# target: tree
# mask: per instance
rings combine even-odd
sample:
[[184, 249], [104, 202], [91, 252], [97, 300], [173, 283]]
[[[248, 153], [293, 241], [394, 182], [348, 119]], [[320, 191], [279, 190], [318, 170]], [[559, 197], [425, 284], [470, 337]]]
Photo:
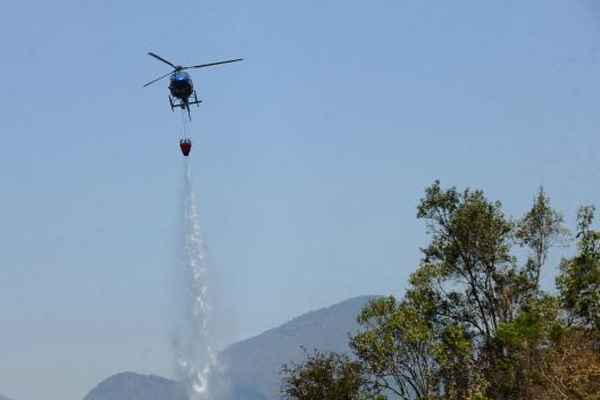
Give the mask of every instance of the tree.
[[[496, 332], [501, 323], [512, 320], [520, 307], [512, 307], [521, 294], [535, 286], [527, 283], [527, 277], [515, 268], [515, 260], [510, 252], [515, 226], [503, 214], [500, 203], [487, 201], [482, 191], [466, 190], [460, 194], [454, 187], [444, 191], [437, 180], [426, 192], [418, 207], [417, 217], [425, 221], [432, 238], [429, 246], [422, 250], [424, 257], [416, 272], [411, 275], [410, 285], [402, 302], [396, 302], [393, 298], [383, 299], [372, 303], [360, 314], [359, 321], [366, 330], [352, 339], [351, 346], [371, 378], [370, 388], [379, 393], [385, 390], [403, 399], [430, 399], [444, 397], [450, 399], [482, 398], [488, 386], [485, 369], [498, 361], [493, 356], [502, 355], [502, 349], [494, 349]], [[484, 351], [490, 353], [486, 358], [481, 356]]]
[[433, 356], [434, 338], [430, 325], [417, 305], [408, 301], [399, 302], [391, 295], [390, 297], [374, 299], [362, 310], [358, 317], [358, 321], [363, 330], [351, 338], [350, 347], [363, 366], [367, 377], [366, 386], [367, 391], [372, 394], [382, 394], [389, 393], [405, 400], [421, 400], [432, 399], [439, 391], [436, 361]]
[[592, 328], [600, 333], [600, 232], [591, 229], [594, 217], [594, 207], [588, 206], [580, 209], [578, 215], [578, 230], [577, 234], [578, 242], [578, 251], [575, 257], [562, 261], [560, 267], [560, 273], [556, 280], [560, 294], [562, 305], [569, 314], [571, 322], [583, 327]]
[[[550, 248], [566, 235], [561, 216], [550, 207], [548, 198], [541, 189], [532, 208], [516, 225], [503, 213], [501, 203], [489, 201], [481, 191], [466, 190], [460, 194], [455, 188], [443, 190], [437, 180], [426, 192], [418, 207], [418, 218], [425, 220], [432, 238], [429, 246], [423, 249], [424, 257], [412, 279], [407, 295], [429, 300], [433, 314], [431, 318], [440, 348], [436, 356], [439, 365], [441, 383], [448, 393], [459, 399], [467, 399], [475, 388], [486, 388], [483, 393], [494, 399], [508, 399], [527, 398], [527, 384], [535, 377], [530, 373], [541, 358], [547, 338], [547, 329], [555, 320], [557, 313], [555, 302], [539, 293], [539, 275]], [[520, 245], [531, 247], [533, 254], [525, 266], [520, 268], [512, 252], [515, 237]]]
[[540, 272], [546, 261], [550, 248], [558, 244], [565, 242], [568, 232], [564, 225], [564, 220], [561, 214], [554, 210], [550, 205], [550, 200], [542, 188], [540, 188], [531, 208], [519, 222], [516, 233], [516, 238], [521, 246], [527, 247], [532, 251], [527, 262], [526, 269], [535, 285], [536, 289], [539, 289]]
[[[576, 256], [562, 261], [557, 283], [559, 296], [545, 294], [539, 287], [541, 273], [552, 247], [564, 241], [568, 234], [561, 215], [551, 207], [549, 197], [540, 188], [531, 208], [521, 219], [514, 222], [504, 214], [501, 203], [488, 200], [480, 190], [458, 192], [455, 188], [443, 189], [437, 181], [427, 189], [417, 208], [417, 218], [424, 220], [431, 237], [416, 271], [412, 274], [404, 297], [398, 300], [392, 296], [373, 300], [361, 311], [358, 321], [362, 329], [349, 340], [355, 358], [315, 352], [305, 363], [283, 368], [286, 376], [283, 392], [287, 399], [350, 399], [386, 396], [403, 400], [571, 400], [600, 400], [600, 236], [600, 232], [592, 229], [594, 207], [581, 207], [578, 216]], [[528, 248], [530, 253], [525, 264], [521, 266], [513, 251], [516, 245]]]
[[283, 383], [281, 392], [284, 399], [293, 400], [356, 400], [361, 398], [361, 388], [365, 381], [363, 372], [360, 363], [350, 360], [347, 356], [334, 353], [323, 353], [316, 350], [310, 354], [305, 351], [306, 359], [301, 363], [294, 363], [283, 366], [281, 372], [283, 379]]
[[506, 398], [523, 399], [530, 399], [535, 390], [534, 383], [539, 381], [540, 377], [539, 373], [547, 350], [553, 344], [553, 340], [562, 329], [559, 317], [559, 302], [557, 298], [548, 295], [544, 295], [531, 300], [522, 308], [515, 319], [501, 324], [496, 337], [497, 347], [504, 350], [502, 357], [498, 357], [493, 369], [488, 373], [494, 376], [491, 380], [496, 383], [495, 392], [500, 393]]
[[515, 260], [510, 253], [513, 224], [503, 215], [500, 202], [491, 202], [486, 199], [482, 191], [465, 190], [462, 194], [451, 188], [444, 191], [437, 180], [426, 192], [418, 207], [417, 217], [424, 220], [432, 237], [430, 245], [423, 250], [424, 257], [419, 268], [428, 279], [427, 285], [434, 291], [439, 300], [438, 313], [452, 321], [466, 325], [487, 341], [493, 338], [500, 322], [508, 318], [506, 307], [502, 298], [510, 288], [511, 276]]
[[548, 351], [540, 369], [540, 379], [535, 385], [529, 398], [533, 400], [600, 400], [600, 355], [594, 348], [594, 341], [586, 330], [576, 329], [571, 329], [558, 336]]

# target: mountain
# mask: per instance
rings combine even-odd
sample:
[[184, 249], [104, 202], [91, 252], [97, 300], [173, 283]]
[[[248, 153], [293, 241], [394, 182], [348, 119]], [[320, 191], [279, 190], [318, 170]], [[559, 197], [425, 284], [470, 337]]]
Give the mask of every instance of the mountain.
[[221, 355], [227, 366], [236, 399], [259, 400], [274, 399], [279, 398], [280, 384], [280, 378], [279, 374], [282, 364], [294, 361], [298, 362], [304, 358], [303, 347], [310, 352], [315, 348], [324, 351], [348, 352], [348, 334], [357, 329], [356, 318], [361, 309], [371, 297], [366, 295], [347, 300], [329, 307], [310, 312], [300, 316], [278, 327], [265, 332], [253, 338], [236, 343], [227, 348]]
[[0, 394], [0, 400], [11, 400], [11, 399], [7, 397]]
[[[279, 399], [280, 381], [279, 373], [282, 365], [293, 361], [298, 362], [304, 359], [303, 347], [310, 352], [314, 349], [325, 351], [348, 352], [348, 334], [358, 329], [356, 318], [361, 309], [373, 296], [362, 296], [347, 300], [329, 307], [306, 313], [276, 328], [267, 331], [255, 337], [231, 345], [221, 353], [221, 358], [225, 362], [231, 385], [233, 400], [264, 400]], [[186, 400], [183, 389], [177, 382], [152, 375], [141, 375], [130, 372], [124, 372], [113, 376], [103, 381], [86, 396], [83, 400]]]
[[131, 372], [123, 372], [110, 377], [99, 384], [85, 396], [84, 400], [187, 400], [183, 389], [177, 382], [157, 376], [151, 375], [142, 375]]

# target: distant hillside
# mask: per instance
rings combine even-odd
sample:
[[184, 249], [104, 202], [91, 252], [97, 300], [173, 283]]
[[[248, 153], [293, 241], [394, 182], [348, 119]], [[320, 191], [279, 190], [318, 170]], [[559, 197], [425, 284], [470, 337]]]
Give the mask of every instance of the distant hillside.
[[181, 387], [177, 382], [157, 376], [151, 375], [142, 375], [130, 372], [124, 372], [112, 376], [98, 384], [89, 394], [85, 396], [84, 400], [187, 400]]
[[0, 400], [11, 400], [11, 399], [7, 397], [0, 394]]
[[[314, 348], [324, 351], [347, 352], [348, 334], [357, 329], [356, 317], [363, 306], [367, 303], [371, 296], [363, 296], [350, 299], [332, 306], [304, 314], [278, 327], [265, 332], [257, 336], [229, 346], [221, 355], [227, 366], [232, 386], [234, 400], [270, 400], [279, 399], [280, 379], [279, 373], [282, 365], [291, 361], [301, 361], [304, 357], [301, 346], [312, 352]], [[156, 376], [148, 376], [127, 372], [115, 375], [103, 381], [86, 396], [83, 400], [186, 400], [182, 389], [177, 382]]]
[[304, 356], [301, 345], [311, 352], [314, 348], [324, 351], [348, 352], [348, 334], [357, 329], [356, 317], [362, 308], [369, 300], [370, 296], [363, 296], [350, 299], [332, 306], [304, 314], [277, 328], [272, 329], [253, 338], [234, 344], [226, 349], [222, 355], [227, 365], [229, 373], [237, 399], [259, 400], [279, 398], [280, 380], [279, 372], [282, 365], [291, 361], [301, 361]]

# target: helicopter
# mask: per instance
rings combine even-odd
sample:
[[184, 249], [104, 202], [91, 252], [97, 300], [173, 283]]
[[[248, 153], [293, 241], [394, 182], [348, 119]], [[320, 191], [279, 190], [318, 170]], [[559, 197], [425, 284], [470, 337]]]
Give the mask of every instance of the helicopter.
[[144, 87], [146, 87], [169, 76], [170, 76], [169, 90], [170, 92], [169, 101], [172, 111], [176, 108], [187, 110], [189, 119], [191, 119], [190, 105], [194, 104], [199, 105], [203, 100], [198, 100], [196, 92], [190, 75], [184, 71], [191, 69], [195, 69], [242, 61], [242, 58], [228, 60], [190, 66], [186, 66], [176, 65], [156, 54], [152, 52], [148, 52], [149, 55], [167, 64], [173, 68], [172, 71], [157, 78], [145, 84]]

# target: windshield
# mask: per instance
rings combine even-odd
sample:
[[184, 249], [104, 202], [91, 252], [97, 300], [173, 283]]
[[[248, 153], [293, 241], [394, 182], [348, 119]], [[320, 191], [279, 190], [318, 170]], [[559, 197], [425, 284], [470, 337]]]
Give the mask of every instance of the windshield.
[[188, 80], [190, 77], [188, 73], [183, 71], [178, 71], [174, 73], [172, 79], [180, 81], [184, 80]]

